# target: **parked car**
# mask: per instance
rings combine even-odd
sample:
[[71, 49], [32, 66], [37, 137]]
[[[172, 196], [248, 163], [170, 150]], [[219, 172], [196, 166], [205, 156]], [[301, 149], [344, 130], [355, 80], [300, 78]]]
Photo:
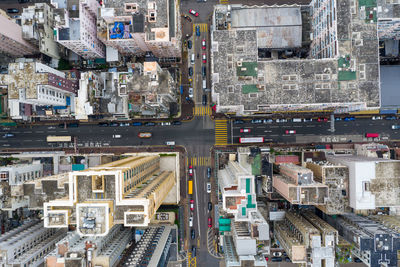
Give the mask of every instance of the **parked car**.
[[147, 122], [143, 125], [148, 126], [154, 126], [157, 125], [153, 122]]
[[74, 128], [79, 127], [79, 123], [68, 123], [67, 126], [69, 128]]
[[11, 133], [5, 133], [3, 136], [3, 138], [10, 138], [15, 137], [15, 134]]
[[192, 49], [192, 41], [190, 40], [189, 39], [187, 43], [188, 49]]
[[193, 227], [193, 218], [192, 215], [189, 219], [189, 227]]
[[259, 124], [264, 122], [260, 119], [253, 119], [252, 118], [251, 123], [255, 124]]
[[161, 122], [161, 124], [159, 125], [163, 126], [167, 126], [171, 125], [171, 122]]
[[343, 119], [340, 117], [335, 117], [335, 121], [341, 121]]
[[281, 257], [282, 256], [282, 252], [274, 252], [271, 254], [275, 257]]
[[234, 124], [244, 124], [244, 121], [242, 120], [236, 120], [235, 119]]
[[304, 122], [312, 122], [313, 121], [312, 118], [304, 118]]
[[211, 228], [212, 226], [212, 218], [210, 217], [208, 217], [208, 228]]
[[211, 183], [207, 183], [207, 193], [211, 193]]
[[[54, 126], [49, 126], [48, 129], [51, 130], [56, 129], [56, 127]], [[4, 127], [3, 130], [6, 130]], [[8, 130], [9, 130], [9, 129], [8, 128]]]
[[188, 72], [189, 76], [192, 76], [193, 74], [193, 67], [189, 67]]
[[193, 96], [193, 88], [189, 88], [188, 93], [189, 97], [192, 98], [193, 98], [194, 94]]
[[111, 127], [117, 127], [120, 125], [116, 122], [112, 122], [108, 125]]
[[188, 15], [184, 15], [184, 18], [190, 22], [192, 22], [192, 20]]
[[328, 119], [324, 117], [321, 117], [316, 120], [319, 122], [327, 122], [328, 120]]
[[382, 118], [382, 116], [372, 116], [372, 118], [370, 119], [375, 120], [381, 120]]
[[142, 126], [142, 122], [134, 122], [133, 121], [132, 126]]
[[271, 260], [273, 262], [282, 262], [282, 258], [280, 257], [272, 257]]
[[200, 16], [199, 15], [199, 13], [192, 9], [189, 9], [189, 13], [195, 16], [196, 17]]
[[208, 202], [208, 211], [211, 211], [212, 209], [212, 203], [210, 202]]
[[355, 118], [353, 117], [346, 117], [345, 116], [344, 121], [355, 121]]
[[171, 124], [176, 125], [180, 125], [183, 123], [180, 121], [173, 121], [173, 123]]
[[245, 128], [241, 129], [240, 128], [240, 133], [247, 133], [251, 132], [251, 129]]
[[207, 61], [206, 55], [204, 52], [202, 55], [202, 62], [205, 64]]
[[286, 262], [291, 262], [290, 258], [286, 256], [285, 259]]
[[19, 13], [19, 9], [15, 8], [9, 8], [8, 10], [7, 8], [7, 13], [15, 13], [13, 14], [18, 13]]
[[276, 119], [277, 124], [278, 123], [282, 123], [287, 122], [287, 119], [281, 118], [283, 119]]
[[200, 36], [200, 27], [198, 24], [195, 28], [196, 32], [196, 36]]
[[210, 179], [211, 175], [211, 169], [209, 166], [207, 169], [207, 178]]
[[271, 119], [264, 119], [263, 122], [265, 124], [269, 123], [273, 123], [273, 120]]
[[398, 119], [394, 116], [388, 116], [384, 118], [387, 120], [394, 120]]
[[206, 77], [206, 66], [202, 66], [202, 76], [205, 77]]
[[195, 239], [195, 230], [193, 229], [191, 229], [191, 238], [192, 240]]
[[296, 134], [296, 130], [287, 130], [286, 129], [285, 134], [289, 135], [287, 134]]
[[129, 126], [129, 123], [125, 122], [126, 123], [122, 122], [121, 121], [120, 126], [123, 127]]
[[206, 41], [204, 38], [202, 41], [202, 49], [205, 50], [206, 48]]
[[196, 246], [193, 245], [192, 248], [192, 257], [196, 257]]
[[106, 127], [110, 125], [106, 122], [100, 122], [98, 125], [101, 127]]
[[190, 210], [193, 211], [194, 211], [194, 201], [192, 198], [190, 201]]

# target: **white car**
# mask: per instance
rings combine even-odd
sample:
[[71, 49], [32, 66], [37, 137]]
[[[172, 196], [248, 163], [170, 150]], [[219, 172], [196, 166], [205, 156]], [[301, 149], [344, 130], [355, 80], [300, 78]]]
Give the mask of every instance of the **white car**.
[[189, 96], [191, 98], [193, 98], [193, 88], [189, 88], [189, 92], [188, 90]]
[[383, 118], [380, 116], [374, 116], [373, 115], [372, 120], [380, 120]]
[[189, 220], [189, 227], [193, 227], [193, 217], [190, 217]]
[[275, 257], [281, 257], [282, 256], [282, 252], [273, 252], [272, 256], [273, 255]]
[[163, 122], [162, 121], [161, 126], [168, 126], [172, 124], [169, 122]]
[[207, 193], [211, 193], [211, 184], [209, 183], [207, 183]]

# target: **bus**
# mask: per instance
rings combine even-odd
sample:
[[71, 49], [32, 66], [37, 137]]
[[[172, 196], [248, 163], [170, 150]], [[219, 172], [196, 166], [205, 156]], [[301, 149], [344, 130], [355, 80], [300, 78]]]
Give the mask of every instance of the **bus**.
[[264, 137], [248, 137], [244, 138], [239, 138], [239, 143], [263, 143], [264, 141]]
[[72, 141], [72, 137], [70, 136], [47, 136], [47, 142], [51, 143], [52, 142], [70, 142]]
[[364, 135], [368, 138], [378, 138], [379, 136], [379, 134], [377, 133], [367, 133]]
[[193, 182], [194, 181], [190, 180], [188, 182], [188, 193], [189, 195], [193, 194]]

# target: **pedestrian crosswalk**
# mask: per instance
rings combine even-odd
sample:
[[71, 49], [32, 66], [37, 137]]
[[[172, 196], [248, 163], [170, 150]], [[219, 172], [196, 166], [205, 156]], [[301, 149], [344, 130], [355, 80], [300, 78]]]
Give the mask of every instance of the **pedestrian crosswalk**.
[[188, 164], [194, 167], [199, 166], [211, 166], [211, 157], [190, 157], [188, 161]]
[[196, 32], [196, 26], [199, 26], [200, 28], [200, 32], [207, 32], [208, 26], [206, 23], [202, 23], [200, 24], [193, 24], [193, 32]]
[[225, 119], [216, 119], [215, 122], [215, 144], [218, 145], [227, 145], [227, 140], [228, 136], [227, 129], [227, 120]]
[[197, 106], [193, 108], [193, 115], [196, 116], [200, 116], [211, 115], [212, 113], [211, 109], [212, 108], [208, 107]]

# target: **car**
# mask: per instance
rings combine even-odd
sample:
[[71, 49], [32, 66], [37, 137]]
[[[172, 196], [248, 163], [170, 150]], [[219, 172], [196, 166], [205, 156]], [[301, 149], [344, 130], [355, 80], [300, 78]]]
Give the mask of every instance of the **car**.
[[271, 119], [264, 119], [263, 122], [265, 124], [269, 123], [273, 123], [273, 120]]
[[[54, 126], [49, 126], [48, 129], [51, 130], [56, 129], [56, 127]], [[5, 128], [2, 129], [5, 130]]]
[[142, 126], [142, 122], [134, 122], [133, 121], [132, 126]]
[[204, 52], [202, 55], [202, 62], [205, 64], [207, 62], [206, 55]]
[[370, 119], [375, 120], [381, 120], [382, 118], [382, 116], [374, 116]]
[[3, 138], [8, 138], [15, 137], [15, 134], [11, 133], [5, 133], [3, 136]]
[[205, 94], [203, 94], [202, 99], [202, 105], [205, 106], [207, 105], [207, 95]]
[[191, 164], [189, 167], [189, 176], [193, 176], [193, 169]]
[[355, 121], [355, 118], [353, 117], [346, 117], [345, 116], [344, 121]]
[[207, 183], [207, 193], [211, 193], [211, 183]]
[[394, 116], [388, 116], [384, 118], [387, 120], [394, 120], [398, 119]]
[[169, 122], [161, 122], [161, 124], [159, 125], [164, 126], [168, 126], [172, 124]]
[[31, 1], [29, 0], [18, 0], [18, 3], [22, 4], [23, 3], [27, 3]]
[[341, 121], [343, 119], [340, 117], [335, 117], [335, 121]]
[[210, 179], [211, 175], [211, 169], [209, 166], [207, 169], [207, 178]]
[[251, 130], [252, 129], [244, 128], [242, 129], [240, 129], [240, 133], [249, 133]]
[[265, 260], [268, 261], [269, 261], [269, 257], [265, 257]]
[[154, 126], [157, 125], [153, 122], [147, 122], [143, 125], [148, 126]]
[[276, 119], [276, 122], [279, 123], [287, 122], [287, 119]]
[[304, 122], [312, 122], [313, 121], [312, 118], [304, 118]]
[[199, 13], [192, 9], [189, 9], [189, 13], [195, 16], [196, 17], [200, 16], [199, 15]]
[[193, 217], [190, 217], [189, 220], [189, 227], [193, 227]]
[[195, 230], [193, 229], [191, 229], [191, 238], [192, 240], [195, 239]]
[[120, 125], [116, 122], [112, 122], [108, 125], [111, 127], [117, 127]]
[[210, 202], [208, 202], [208, 211], [211, 211], [212, 209], [212, 203]]
[[273, 262], [282, 262], [282, 258], [280, 257], [272, 257], [271, 260]]
[[296, 134], [296, 130], [287, 130], [286, 129], [285, 134]]
[[362, 259], [357, 258], [354, 258], [354, 262], [359, 263], [363, 262], [360, 260]]
[[200, 36], [200, 27], [198, 24], [195, 28], [196, 32], [196, 36]]
[[193, 74], [193, 67], [189, 67], [188, 72], [189, 76], [192, 76]]
[[260, 119], [252, 119], [251, 122], [253, 124], [259, 124], [264, 122]]
[[235, 119], [234, 124], [244, 124], [244, 121], [242, 120], [236, 120]]
[[204, 38], [202, 41], [202, 49], [205, 50], [206, 48], [206, 41]]
[[400, 125], [393, 125], [390, 127], [394, 130], [400, 129]]
[[208, 228], [211, 228], [212, 226], [212, 218], [210, 217], [208, 217]]
[[172, 124], [175, 125], [180, 125], [183, 123], [180, 121], [173, 121]]
[[119, 139], [121, 138], [121, 135], [112, 135], [112, 138]]
[[19, 13], [19, 9], [15, 8], [9, 8], [8, 10], [7, 8], [7, 13]]
[[194, 211], [194, 201], [192, 198], [190, 201], [190, 210], [193, 211]]
[[319, 122], [327, 122], [328, 120], [328, 119], [324, 117], [320, 117], [316, 120]]
[[189, 40], [187, 42], [188, 49], [192, 49], [192, 42], [193, 41]]
[[192, 257], [196, 257], [196, 246], [193, 245], [192, 248], [191, 252], [192, 250]]
[[131, 124], [124, 122], [126, 123], [122, 122], [120, 124], [121, 127], [125, 127], [130, 125]]
[[202, 76], [205, 77], [206, 75], [206, 66], [202, 66]]
[[74, 128], [79, 127], [79, 123], [68, 123], [67, 126], [69, 128]]
[[189, 88], [188, 93], [189, 97], [192, 98], [193, 98], [194, 94], [193, 96], [193, 88]]
[[140, 132], [139, 134], [138, 132], [138, 137], [141, 138], [151, 138], [152, 137], [152, 133], [148, 132]]
[[291, 262], [290, 258], [286, 256], [285, 259], [286, 262]]
[[271, 254], [275, 257], [281, 257], [282, 256], [282, 252], [274, 252]]
[[192, 22], [192, 20], [188, 15], [184, 15], [184, 18], [190, 22]]
[[106, 127], [110, 125], [106, 122], [101, 122], [97, 124], [101, 127]]

